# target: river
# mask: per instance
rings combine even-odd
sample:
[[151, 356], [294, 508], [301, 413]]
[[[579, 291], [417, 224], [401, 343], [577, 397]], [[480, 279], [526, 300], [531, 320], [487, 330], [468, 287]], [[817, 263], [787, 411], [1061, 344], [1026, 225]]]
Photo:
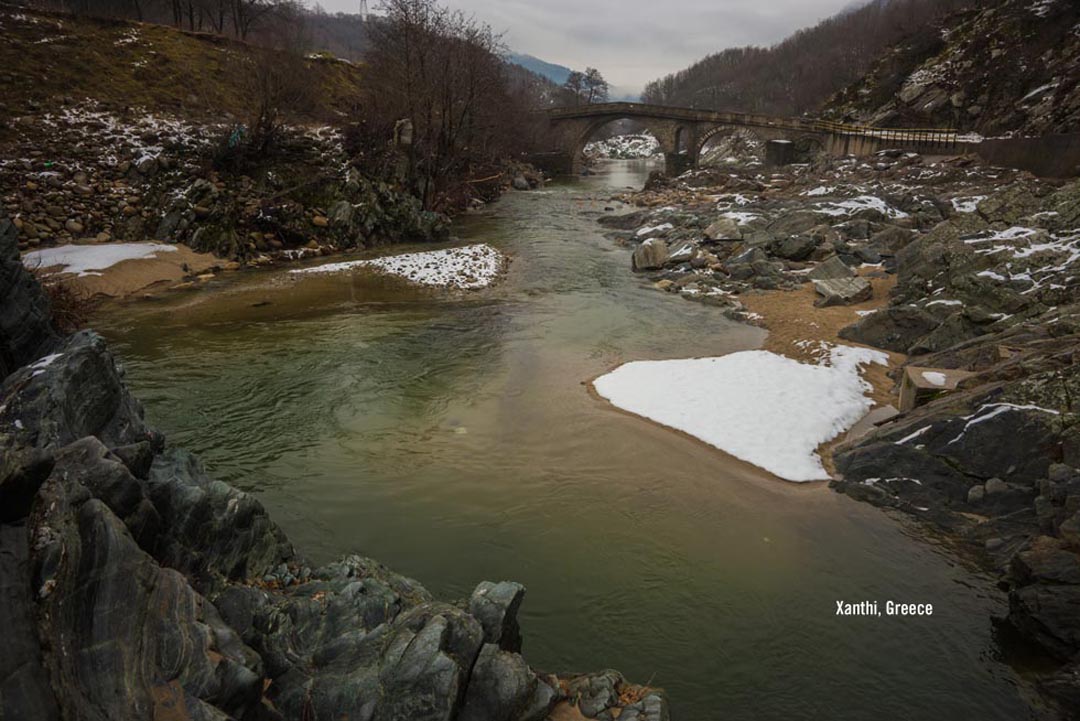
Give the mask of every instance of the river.
[[[529, 588], [521, 616], [525, 656], [536, 668], [553, 671], [618, 668], [630, 678], [666, 688], [676, 721], [833, 719], [1034, 719], [1024, 681], [1001, 658], [989, 616], [1005, 612], [1005, 599], [987, 577], [967, 569], [883, 512], [834, 493], [823, 484], [790, 485], [684, 437], [614, 410], [589, 394], [584, 382], [624, 361], [720, 354], [759, 346], [765, 333], [724, 319], [715, 309], [650, 290], [629, 271], [629, 252], [604, 237], [595, 221], [614, 190], [643, 184], [649, 167], [639, 161], [607, 163], [597, 175], [528, 193], [512, 193], [487, 210], [457, 221], [461, 239], [495, 244], [514, 258], [506, 280], [492, 290], [452, 298], [379, 279], [316, 274], [298, 284], [284, 270], [232, 275], [199, 292], [106, 307], [95, 323], [125, 362], [131, 387], [147, 406], [148, 418], [175, 443], [199, 453], [214, 475], [258, 496], [302, 552], [318, 563], [356, 551], [418, 579], [441, 599], [463, 598], [481, 580], [517, 579]], [[837, 600], [931, 602], [935, 613], [929, 618], [844, 618], [834, 615]]]

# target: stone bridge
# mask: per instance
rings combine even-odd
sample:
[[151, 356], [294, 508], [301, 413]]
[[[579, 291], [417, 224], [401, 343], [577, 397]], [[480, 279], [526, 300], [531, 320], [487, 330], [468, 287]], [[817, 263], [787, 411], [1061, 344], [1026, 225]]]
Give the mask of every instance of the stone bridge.
[[715, 135], [736, 130], [754, 135], [766, 147], [765, 162], [775, 164], [797, 162], [819, 153], [835, 156], [867, 156], [886, 148], [895, 148], [928, 154], [956, 153], [963, 140], [955, 131], [939, 129], [899, 129], [867, 127], [806, 118], [791, 118], [631, 103], [603, 103], [546, 110], [553, 132], [553, 149], [536, 160], [557, 172], [579, 172], [583, 169], [584, 148], [598, 130], [612, 121], [629, 118], [637, 120], [656, 137], [665, 156], [668, 174], [674, 174], [696, 165], [703, 147]]

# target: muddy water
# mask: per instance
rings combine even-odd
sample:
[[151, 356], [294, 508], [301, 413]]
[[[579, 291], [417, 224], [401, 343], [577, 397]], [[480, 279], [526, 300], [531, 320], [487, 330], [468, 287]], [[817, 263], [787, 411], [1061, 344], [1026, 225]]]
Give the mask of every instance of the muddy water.
[[[217, 476], [258, 495], [300, 549], [319, 563], [349, 551], [374, 556], [446, 599], [466, 596], [479, 580], [516, 579], [530, 589], [522, 615], [526, 656], [545, 670], [619, 668], [632, 678], [666, 687], [676, 719], [1033, 719], [1022, 680], [1001, 660], [989, 617], [1004, 610], [1003, 599], [986, 578], [959, 567], [882, 513], [816, 485], [788, 485], [690, 440], [617, 412], [589, 395], [583, 381], [627, 360], [719, 354], [758, 346], [764, 333], [726, 321], [713, 309], [647, 290], [628, 270], [630, 254], [602, 236], [595, 222], [612, 190], [644, 182], [645, 165], [620, 161], [591, 179], [508, 196], [489, 211], [458, 222], [462, 239], [493, 243], [514, 257], [509, 277], [496, 289], [459, 297], [420, 292], [374, 277], [313, 277], [298, 284], [281, 272], [236, 276], [212, 291], [105, 309], [97, 324], [116, 346], [152, 422], [201, 456]], [[930, 618], [837, 618], [836, 600], [932, 602]]]

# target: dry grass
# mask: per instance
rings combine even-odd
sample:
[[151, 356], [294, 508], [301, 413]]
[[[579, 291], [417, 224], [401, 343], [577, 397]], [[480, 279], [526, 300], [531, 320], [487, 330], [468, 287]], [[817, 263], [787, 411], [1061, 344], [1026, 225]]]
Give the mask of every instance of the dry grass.
[[96, 303], [93, 297], [73, 284], [53, 275], [47, 275], [40, 269], [32, 269], [31, 273], [41, 286], [49, 301], [53, 326], [62, 333], [69, 334], [85, 328]]
[[[205, 33], [189, 33], [166, 26], [123, 21], [80, 18], [28, 10], [0, 2], [0, 22], [5, 40], [0, 45], [0, 66], [8, 77], [3, 87], [4, 101], [9, 109], [38, 107], [42, 112], [54, 111], [61, 100], [93, 98], [115, 108], [137, 107], [199, 119], [220, 117], [227, 113], [241, 119], [250, 114], [245, 98], [244, 75], [235, 71], [237, 65], [252, 60], [257, 49], [245, 43]], [[322, 122], [355, 112], [360, 94], [362, 69], [354, 64], [330, 59], [304, 60], [314, 101], [298, 110], [305, 121]]]

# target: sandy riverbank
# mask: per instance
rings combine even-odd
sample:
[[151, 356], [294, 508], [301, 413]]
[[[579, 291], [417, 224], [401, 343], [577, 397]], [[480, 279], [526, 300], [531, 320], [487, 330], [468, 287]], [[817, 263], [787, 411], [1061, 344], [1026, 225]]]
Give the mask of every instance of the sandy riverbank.
[[224, 261], [211, 254], [199, 253], [182, 244], [168, 245], [153, 243], [118, 243], [112, 244], [77, 245], [59, 246], [24, 254], [23, 264], [43, 277], [63, 282], [75, 292], [86, 297], [124, 298], [147, 292], [189, 286], [198, 281], [208, 279], [219, 271], [236, 269], [237, 264]]

